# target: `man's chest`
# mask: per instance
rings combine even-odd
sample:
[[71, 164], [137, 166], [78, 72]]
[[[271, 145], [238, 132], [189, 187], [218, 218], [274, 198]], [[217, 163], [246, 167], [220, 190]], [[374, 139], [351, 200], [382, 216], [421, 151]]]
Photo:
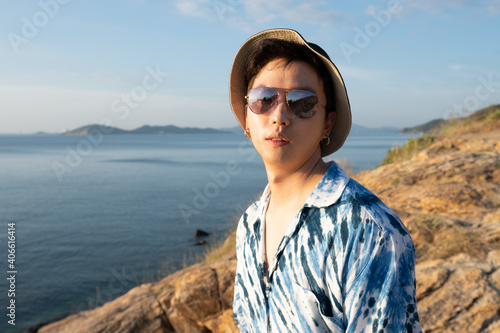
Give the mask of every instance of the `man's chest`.
[[277, 252], [279, 246], [283, 238], [286, 234], [292, 223], [295, 223], [296, 212], [287, 211], [275, 212], [268, 211], [266, 215], [264, 226], [264, 231], [265, 235], [264, 240], [265, 253], [267, 264], [270, 265]]

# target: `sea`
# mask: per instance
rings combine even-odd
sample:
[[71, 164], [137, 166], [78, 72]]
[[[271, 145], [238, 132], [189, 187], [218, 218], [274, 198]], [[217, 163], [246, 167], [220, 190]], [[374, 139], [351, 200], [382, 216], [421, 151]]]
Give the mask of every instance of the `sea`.
[[[259, 195], [267, 183], [263, 163], [250, 142], [241, 133], [219, 133], [213, 134], [139, 135], [99, 135], [77, 136], [55, 135], [0, 135], [0, 270], [0, 332], [17, 332], [59, 319], [72, 313], [97, 307], [124, 294], [138, 284], [155, 281], [172, 272], [197, 261], [212, 247], [219, 243], [236, 227], [239, 216]], [[353, 134], [349, 136], [343, 148], [329, 158], [344, 161], [355, 173], [378, 166], [390, 148], [404, 144], [412, 135], [391, 133]], [[209, 232], [207, 237], [194, 237], [197, 229]]]

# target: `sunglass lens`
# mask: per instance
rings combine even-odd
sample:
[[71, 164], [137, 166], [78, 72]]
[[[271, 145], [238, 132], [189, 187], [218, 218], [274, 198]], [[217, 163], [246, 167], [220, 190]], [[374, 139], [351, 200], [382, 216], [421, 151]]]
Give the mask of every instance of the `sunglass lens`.
[[315, 108], [318, 103], [318, 97], [312, 93], [307, 91], [298, 90], [294, 90], [289, 92], [287, 96], [287, 101], [290, 108], [294, 114], [301, 118], [308, 118], [312, 117], [315, 113], [316, 109]]
[[267, 87], [259, 87], [253, 89], [249, 91], [248, 96], [248, 104], [252, 112], [257, 114], [261, 114], [265, 113], [270, 110], [274, 103], [278, 97], [278, 93], [276, 89], [271, 88]]

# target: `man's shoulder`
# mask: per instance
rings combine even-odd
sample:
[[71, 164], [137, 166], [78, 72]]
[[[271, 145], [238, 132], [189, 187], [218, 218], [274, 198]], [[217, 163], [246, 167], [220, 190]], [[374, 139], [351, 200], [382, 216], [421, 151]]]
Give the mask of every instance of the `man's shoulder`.
[[342, 207], [342, 209], [351, 213], [351, 221], [356, 224], [357, 223], [374, 222], [384, 232], [395, 232], [405, 237], [408, 233], [406, 229], [397, 214], [389, 207], [376, 195], [357, 181], [351, 178], [347, 184], [338, 202], [339, 207]]
[[352, 178], [350, 178], [345, 187], [340, 199], [342, 203], [347, 204], [355, 200], [361, 203], [366, 206], [378, 205], [380, 204], [385, 205], [376, 195], [367, 188]]

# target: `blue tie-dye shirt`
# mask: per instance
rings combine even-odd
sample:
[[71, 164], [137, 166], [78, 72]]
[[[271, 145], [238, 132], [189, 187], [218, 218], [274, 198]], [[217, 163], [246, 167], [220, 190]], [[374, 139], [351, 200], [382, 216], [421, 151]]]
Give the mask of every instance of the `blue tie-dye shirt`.
[[415, 285], [415, 249], [412, 239], [398, 217], [372, 193], [348, 176], [339, 165], [333, 162], [287, 230], [268, 269], [265, 264], [265, 245], [263, 241], [263, 223], [270, 194], [268, 186], [259, 200], [248, 208], [240, 220], [237, 232], [237, 266], [233, 306], [234, 316], [242, 332], [421, 332], [416, 304]]

